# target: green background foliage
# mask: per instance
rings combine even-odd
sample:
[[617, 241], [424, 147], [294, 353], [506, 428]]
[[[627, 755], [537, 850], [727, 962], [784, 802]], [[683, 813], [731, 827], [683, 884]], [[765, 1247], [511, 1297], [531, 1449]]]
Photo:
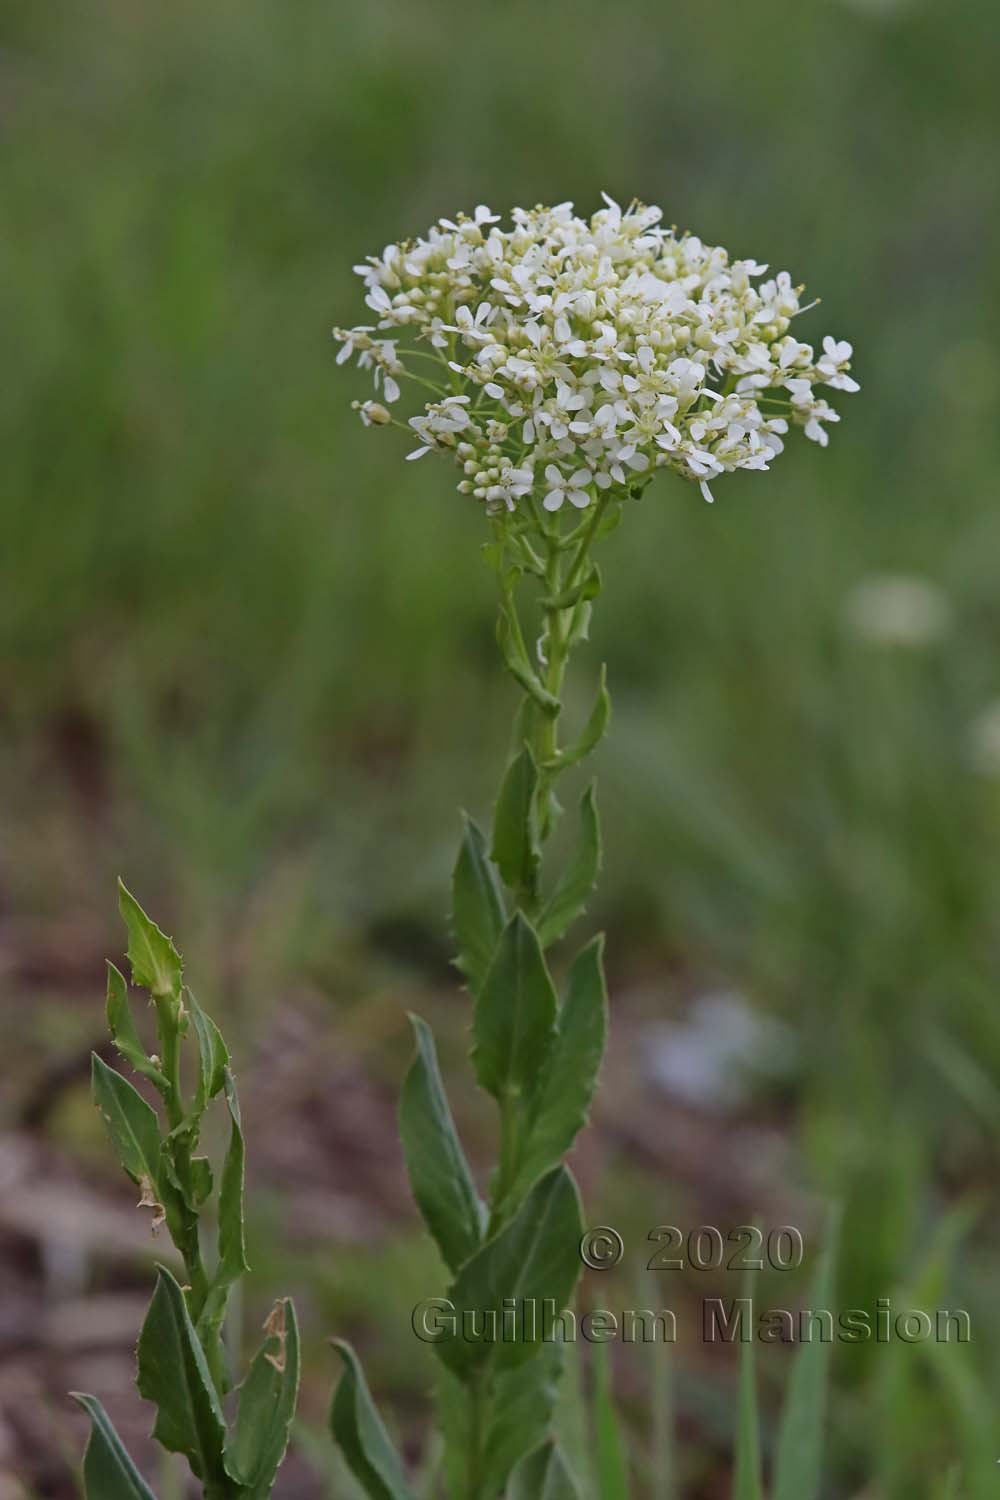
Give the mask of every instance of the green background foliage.
[[[399, 434], [363, 430], [348, 408], [366, 379], [334, 368], [328, 328], [363, 316], [351, 263], [458, 207], [638, 196], [663, 205], [667, 219], [800, 278], [824, 301], [795, 331], [852, 339], [863, 394], [845, 401], [827, 453], [794, 441], [771, 474], [726, 478], [709, 508], [693, 486], [662, 476], [601, 551], [605, 589], [569, 708], [584, 725], [600, 663], [607, 660], [616, 720], [598, 755], [605, 870], [587, 920], [608, 929], [613, 1032], [616, 988], [654, 994], [650, 1017], [681, 1017], [692, 994], [722, 984], [794, 1032], [794, 1064], [754, 1099], [754, 1119], [788, 1143], [796, 1185], [845, 1202], [838, 1293], [846, 1306], [927, 1282], [974, 1313], [975, 1358], [884, 1354], [835, 1359], [828, 1493], [847, 1495], [863, 1475], [904, 1496], [959, 1454], [980, 1473], [995, 1445], [980, 1388], [997, 1391], [995, 1146], [1000, 1117], [999, 781], [975, 769], [971, 726], [1000, 693], [1000, 513], [996, 501], [1000, 210], [987, 178], [998, 127], [994, 6], [987, 0], [761, 0], [754, 8], [644, 0], [558, 5], [229, 0], [209, 5], [54, 1], [4, 10], [0, 310], [9, 367], [0, 414], [5, 545], [0, 550], [0, 762], [4, 789], [6, 926], [80, 966], [30, 992], [36, 1019], [28, 1061], [89, 1032], [64, 992], [91, 981], [90, 953], [117, 952], [111, 882], [119, 869], [186, 954], [243, 1067], [279, 1006], [307, 986], [370, 1038], [364, 1064], [399, 1083], [408, 1045], [401, 1004], [386, 1023], [376, 997], [387, 978], [423, 1014], [422, 985], [445, 988], [447, 883], [462, 801], [482, 822], [505, 755], [513, 686], [496, 659], [492, 581], [478, 559], [482, 518], [432, 458], [404, 468]], [[395, 1319], [437, 1273], [426, 1259], [384, 1299], [412, 1226], [399, 1226], [364, 1263], [334, 1272], [299, 1258], [325, 1324], [350, 1309], [352, 1338], [381, 1350], [368, 1375], [418, 1399], [430, 1369], [387, 1349]], [[948, 592], [954, 619], [945, 638], [912, 651], [864, 641], [844, 628], [844, 601], [859, 581], [884, 570], [919, 574]], [[736, 1372], [679, 1349], [673, 1379], [685, 1412], [682, 1476], [692, 1495], [729, 1453]], [[586, 1190], [587, 1218], [644, 1233], [651, 1187], [627, 1135], [615, 1134]], [[952, 1276], [934, 1233], [947, 1205], [977, 1191], [981, 1210]], [[655, 1180], [656, 1217], [701, 1222], [712, 1204], [666, 1175]], [[267, 1289], [285, 1289], [289, 1251], [276, 1214], [259, 1222]], [[434, 1020], [440, 1046], [456, 1058], [468, 1016], [453, 996]], [[30, 988], [14, 967], [4, 1002], [21, 1014]], [[625, 1403], [642, 1444], [647, 1417], [625, 1374]]]

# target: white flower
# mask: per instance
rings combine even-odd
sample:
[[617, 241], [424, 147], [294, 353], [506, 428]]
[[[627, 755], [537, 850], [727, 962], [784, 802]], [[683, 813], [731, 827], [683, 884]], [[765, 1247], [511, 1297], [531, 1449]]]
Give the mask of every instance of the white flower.
[[392, 245], [357, 268], [377, 324], [336, 331], [342, 362], [354, 354], [388, 404], [400, 399], [403, 375], [432, 392], [422, 411], [408, 420], [422, 442], [409, 457], [449, 450], [461, 469], [459, 488], [499, 512], [532, 500], [551, 510], [587, 506], [597, 493], [639, 491], [664, 466], [699, 484], [709, 500], [708, 480], [738, 469], [761, 471], [780, 453], [790, 423], [825, 447], [828, 426], [839, 419], [821, 391], [855, 392], [850, 344], [826, 337], [819, 354], [790, 330], [806, 306], [787, 271], [761, 281], [768, 268], [664, 227], [659, 208], [606, 199], [590, 220], [575, 216], [571, 204], [513, 212], [509, 230], [485, 207], [437, 223], [425, 237]]
[[549, 487], [543, 501], [544, 508], [550, 512], [559, 510], [566, 499], [576, 508], [585, 508], [590, 502], [590, 497], [585, 487], [593, 481], [592, 471], [585, 468], [579, 469], [566, 479], [556, 465], [550, 464], [545, 467], [545, 477]]
[[531, 493], [534, 483], [534, 475], [531, 467], [515, 467], [505, 463], [500, 469], [493, 483], [487, 485], [482, 497], [492, 505], [502, 504], [507, 510], [514, 511], [517, 500]]
[[383, 426], [391, 423], [392, 419], [391, 415], [386, 408], [379, 403], [370, 400], [360, 403], [354, 403], [364, 426]]
[[847, 595], [841, 608], [844, 627], [856, 637], [874, 644], [920, 648], [946, 636], [952, 625], [952, 607], [947, 595], [933, 581], [918, 576], [885, 573], [863, 578]]

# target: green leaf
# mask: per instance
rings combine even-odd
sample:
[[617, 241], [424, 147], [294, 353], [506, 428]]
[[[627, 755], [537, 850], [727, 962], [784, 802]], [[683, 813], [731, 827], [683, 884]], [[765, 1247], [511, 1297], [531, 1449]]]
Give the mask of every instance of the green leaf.
[[154, 1111], [127, 1079], [104, 1063], [96, 1053], [92, 1055], [92, 1091], [94, 1100], [124, 1169], [141, 1190], [140, 1206], [151, 1208], [154, 1214], [152, 1223], [154, 1230], [165, 1218], [172, 1236], [176, 1238], [183, 1212], [182, 1198], [176, 1181], [167, 1141], [161, 1139], [158, 1119]]
[[233, 1074], [226, 1068], [224, 1081], [225, 1095], [231, 1121], [230, 1142], [223, 1165], [219, 1201], [219, 1234], [218, 1243], [220, 1262], [217, 1277], [231, 1283], [250, 1269], [246, 1259], [244, 1218], [245, 1147], [238, 1099]]
[[198, 1322], [198, 1332], [203, 1342], [210, 1348], [217, 1337], [224, 1318], [231, 1286], [250, 1269], [246, 1259], [245, 1236], [245, 1147], [238, 1099], [232, 1074], [227, 1067], [225, 1071], [225, 1095], [231, 1121], [230, 1141], [223, 1164], [220, 1185], [218, 1213], [218, 1261]]
[[571, 618], [571, 626], [567, 641], [567, 649], [571, 650], [579, 642], [589, 640], [589, 631], [593, 606], [589, 601], [583, 601], [576, 608]]
[[595, 784], [591, 783], [580, 802], [580, 839], [568, 865], [545, 907], [538, 924], [539, 936], [543, 949], [548, 947], [562, 936], [570, 925], [582, 912], [599, 873], [602, 853]]
[[604, 1051], [608, 1027], [607, 998], [602, 963], [603, 937], [596, 937], [580, 952], [570, 972], [564, 1001], [558, 1013], [556, 1034], [532, 1105], [511, 1195], [516, 1198], [543, 1172], [567, 1154], [580, 1130], [585, 1125]]
[[86, 1410], [91, 1422], [91, 1431], [84, 1459], [83, 1475], [86, 1500], [156, 1500], [155, 1496], [136, 1468], [100, 1402], [86, 1393], [72, 1392], [72, 1397]]
[[549, 1435], [563, 1362], [563, 1346], [556, 1341], [542, 1346], [539, 1354], [526, 1365], [498, 1373], [491, 1385], [485, 1424], [487, 1436], [483, 1452], [483, 1497], [504, 1493], [515, 1466]]
[[332, 1432], [343, 1453], [349, 1467], [370, 1500], [412, 1500], [412, 1493], [405, 1480], [401, 1463], [373, 1401], [360, 1365], [352, 1348], [345, 1342], [336, 1340], [335, 1345], [344, 1362], [344, 1369], [333, 1401], [330, 1422]]
[[594, 1347], [594, 1425], [598, 1492], [603, 1500], [628, 1500], [630, 1490], [627, 1459], [620, 1421], [614, 1402], [609, 1354], [606, 1345], [599, 1343]]
[[[792, 1369], [778, 1433], [772, 1500], [817, 1500], [822, 1480], [823, 1433], [832, 1344], [816, 1339], [804, 1343], [797, 1353]], [[833, 1211], [828, 1217], [826, 1240], [808, 1302], [809, 1307], [824, 1309], [833, 1307], [835, 1257], [839, 1214]]]
[[611, 709], [611, 702], [606, 683], [606, 667], [602, 663], [598, 694], [587, 722], [580, 736], [575, 742], [558, 753], [552, 765], [564, 768], [578, 763], [593, 751], [606, 733], [610, 721]]
[[206, 1157], [198, 1156], [190, 1158], [190, 1175], [192, 1191], [192, 1206], [196, 1210], [202, 1206], [211, 1195], [214, 1183], [214, 1178], [210, 1162]]
[[539, 601], [542, 608], [546, 610], [562, 610], [573, 608], [579, 603], [591, 601], [600, 594], [602, 586], [600, 571], [597, 564], [593, 564], [583, 581], [554, 595], [543, 596]]
[[494, 955], [506, 918], [505, 903], [495, 867], [487, 854], [484, 836], [476, 824], [466, 817], [464, 834], [453, 877], [453, 925], [458, 948], [458, 965], [469, 981], [473, 994], [478, 992]]
[[504, 929], [496, 954], [475, 1006], [473, 1029], [473, 1058], [477, 1076], [482, 1087], [497, 1099], [518, 1098], [530, 1099], [543, 1075], [554, 1033], [557, 1001], [555, 991], [544, 960], [537, 934], [519, 910]]
[[153, 1435], [167, 1450], [185, 1455], [195, 1475], [208, 1483], [224, 1483], [223, 1457], [226, 1438], [224, 1419], [202, 1347], [189, 1316], [183, 1292], [169, 1271], [159, 1266], [155, 1291], [140, 1335], [138, 1347], [138, 1387], [141, 1395], [158, 1406]]
[[733, 1500], [764, 1500], [761, 1474], [755, 1368], [753, 1339], [741, 1345], [737, 1438], [736, 1443]]
[[131, 964], [133, 984], [146, 988], [155, 998], [179, 998], [182, 981], [182, 961], [173, 943], [145, 913], [119, 879], [119, 908], [128, 932], [127, 955]]
[[530, 750], [525, 746], [509, 765], [495, 806], [491, 855], [507, 885], [513, 889], [531, 889], [536, 879], [540, 856], [536, 822], [537, 769]]
[[551, 716], [558, 713], [560, 707], [559, 700], [547, 690], [525, 654], [519, 635], [512, 625], [513, 606], [501, 604], [497, 624], [496, 636], [507, 668], [522, 688], [543, 712]]
[[239, 1390], [239, 1404], [234, 1433], [226, 1451], [226, 1466], [230, 1475], [249, 1490], [247, 1500], [267, 1500], [287, 1448], [298, 1395], [300, 1372], [299, 1334], [293, 1305], [288, 1298], [276, 1303], [264, 1326], [265, 1337]]
[[519, 1464], [512, 1477], [509, 1493], [509, 1500], [580, 1500], [580, 1492], [560, 1451], [554, 1443], [548, 1443], [537, 1449]]
[[107, 962], [107, 983], [106, 1016], [113, 1043], [120, 1054], [135, 1070], [162, 1088], [167, 1084], [162, 1072], [150, 1059], [138, 1036], [131, 1011], [126, 980], [113, 963]]
[[[582, 1229], [578, 1191], [569, 1171], [562, 1165], [540, 1180], [508, 1223], [462, 1267], [448, 1294], [457, 1318], [456, 1335], [434, 1343], [443, 1362], [461, 1378], [467, 1378], [478, 1368], [490, 1365], [499, 1370], [518, 1366], [540, 1350], [545, 1332], [547, 1304], [558, 1317], [571, 1294], [580, 1270], [578, 1247]], [[487, 1314], [494, 1314], [499, 1329], [506, 1298], [514, 1298], [519, 1324], [516, 1339], [491, 1341]]]
[[476, 1500], [492, 1500], [504, 1491], [515, 1465], [549, 1436], [563, 1362], [564, 1346], [556, 1341], [544, 1344], [537, 1358], [512, 1370], [497, 1372], [493, 1378], [483, 1381], [478, 1392], [479, 1411], [475, 1411], [470, 1390], [449, 1368], [440, 1365], [435, 1385], [435, 1423], [444, 1440], [442, 1483], [445, 1495], [466, 1495], [470, 1486], [468, 1441], [471, 1424], [477, 1421], [485, 1440], [479, 1454], [476, 1482]]
[[485, 1213], [457, 1134], [439, 1070], [433, 1036], [428, 1026], [418, 1016], [410, 1015], [418, 1052], [405, 1080], [400, 1105], [400, 1131], [414, 1198], [451, 1271], [456, 1271], [481, 1244]]
[[194, 1027], [199, 1049], [199, 1073], [194, 1106], [195, 1119], [201, 1117], [209, 1101], [224, 1090], [230, 1056], [226, 1045], [216, 1024], [199, 1005], [191, 991], [186, 990], [186, 1002]]
[[439, 1363], [434, 1376], [434, 1425], [442, 1440], [440, 1481], [443, 1494], [449, 1498], [459, 1496], [468, 1488], [468, 1434], [474, 1418], [469, 1390], [462, 1381], [445, 1366]]
[[127, 1079], [106, 1064], [95, 1052], [92, 1056], [92, 1095], [125, 1171], [140, 1186], [147, 1182], [151, 1187], [158, 1183], [161, 1142], [159, 1123], [155, 1112]]

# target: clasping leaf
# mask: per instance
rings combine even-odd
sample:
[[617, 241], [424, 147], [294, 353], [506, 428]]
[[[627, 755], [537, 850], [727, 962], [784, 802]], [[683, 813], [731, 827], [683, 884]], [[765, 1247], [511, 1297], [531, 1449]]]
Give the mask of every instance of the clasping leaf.
[[504, 898], [495, 867], [487, 854], [484, 836], [474, 821], [466, 817], [464, 834], [453, 877], [453, 925], [458, 948], [458, 966], [465, 975], [474, 994], [478, 992], [494, 955], [506, 918]]
[[[578, 1247], [582, 1229], [579, 1195], [572, 1175], [561, 1165], [539, 1180], [510, 1221], [461, 1268], [448, 1294], [457, 1318], [456, 1336], [435, 1341], [435, 1347], [445, 1365], [464, 1380], [487, 1365], [496, 1370], [515, 1368], [543, 1348], [547, 1312], [561, 1313], [574, 1288], [580, 1268]], [[505, 1308], [513, 1307], [518, 1321], [516, 1339], [502, 1339], [502, 1320]]]
[[202, 1347], [189, 1316], [183, 1292], [171, 1273], [160, 1265], [155, 1291], [141, 1332], [138, 1347], [138, 1385], [140, 1394], [157, 1405], [157, 1418], [152, 1435], [168, 1450], [186, 1456], [194, 1474], [208, 1484], [223, 1484], [225, 1479], [223, 1460], [227, 1430]]
[[239, 1405], [234, 1434], [226, 1452], [226, 1467], [231, 1476], [248, 1489], [247, 1500], [267, 1500], [286, 1450], [297, 1401], [300, 1373], [299, 1335], [293, 1305], [288, 1298], [276, 1303], [264, 1326], [265, 1337], [239, 1390]]
[[480, 1085], [498, 1100], [511, 1097], [529, 1098], [537, 1087], [553, 1039], [556, 1010], [556, 994], [543, 957], [537, 934], [519, 910], [506, 926], [477, 1002], [474, 1015], [474, 1063]]
[[125, 1171], [138, 1186], [145, 1181], [155, 1185], [159, 1181], [161, 1140], [159, 1124], [156, 1113], [131, 1083], [94, 1053], [92, 1057], [92, 1095]]
[[580, 839], [567, 867], [557, 884], [540, 917], [538, 927], [541, 944], [545, 949], [559, 939], [582, 912], [598, 877], [602, 856], [600, 829], [596, 805], [596, 788], [592, 782], [580, 802]]
[[527, 1120], [517, 1172], [510, 1196], [516, 1199], [539, 1175], [567, 1153], [586, 1121], [604, 1050], [608, 1027], [607, 997], [602, 965], [603, 937], [597, 937], [582, 950], [570, 971], [564, 1000], [558, 1014], [556, 1034]]
[[481, 1241], [486, 1216], [459, 1140], [439, 1070], [433, 1036], [428, 1026], [418, 1017], [411, 1015], [418, 1051], [405, 1081], [400, 1106], [401, 1136], [414, 1196], [450, 1270], [454, 1271], [474, 1253]]
[[571, 745], [559, 751], [553, 761], [545, 763], [552, 769], [565, 768], [578, 763], [593, 751], [607, 732], [611, 714], [611, 701], [606, 682], [606, 666], [602, 664], [597, 697], [585, 726], [578, 739]]
[[538, 771], [530, 751], [526, 745], [510, 764], [504, 778], [494, 812], [493, 833], [491, 855], [507, 885], [513, 889], [531, 889], [535, 883], [540, 857], [537, 824], [536, 796], [538, 780]]

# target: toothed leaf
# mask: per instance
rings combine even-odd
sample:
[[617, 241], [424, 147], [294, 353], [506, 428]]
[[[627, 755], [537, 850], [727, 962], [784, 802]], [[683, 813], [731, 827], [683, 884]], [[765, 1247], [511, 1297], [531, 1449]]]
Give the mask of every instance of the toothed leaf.
[[516, 912], [503, 932], [497, 951], [476, 1003], [473, 1028], [473, 1058], [480, 1086], [496, 1098], [529, 1098], [536, 1089], [552, 1043], [556, 1013], [556, 996], [536, 933], [521, 912]]
[[441, 1079], [433, 1036], [428, 1026], [419, 1017], [411, 1016], [418, 1051], [404, 1084], [400, 1106], [400, 1131], [413, 1193], [422, 1214], [449, 1268], [454, 1271], [479, 1247], [483, 1233], [485, 1213], [461, 1145]]
[[458, 951], [458, 965], [466, 976], [473, 994], [478, 992], [494, 955], [506, 918], [504, 898], [495, 866], [488, 856], [483, 834], [471, 819], [467, 819], [462, 843], [453, 878], [453, 922]]
[[182, 1290], [169, 1271], [159, 1266], [155, 1291], [141, 1332], [138, 1347], [138, 1386], [141, 1395], [156, 1405], [157, 1415], [153, 1435], [167, 1450], [185, 1455], [195, 1476], [207, 1483], [224, 1484], [225, 1421], [200, 1342], [191, 1321]]
[[239, 1403], [234, 1432], [226, 1452], [226, 1466], [229, 1474], [248, 1489], [246, 1500], [267, 1500], [287, 1448], [297, 1401], [300, 1373], [299, 1334], [293, 1305], [289, 1299], [281, 1299], [275, 1306], [265, 1325], [265, 1337], [239, 1390]]
[[182, 961], [173, 943], [145, 913], [123, 883], [119, 880], [119, 908], [126, 925], [128, 936], [127, 955], [131, 964], [133, 984], [146, 988], [155, 998], [179, 997], [182, 981]]

